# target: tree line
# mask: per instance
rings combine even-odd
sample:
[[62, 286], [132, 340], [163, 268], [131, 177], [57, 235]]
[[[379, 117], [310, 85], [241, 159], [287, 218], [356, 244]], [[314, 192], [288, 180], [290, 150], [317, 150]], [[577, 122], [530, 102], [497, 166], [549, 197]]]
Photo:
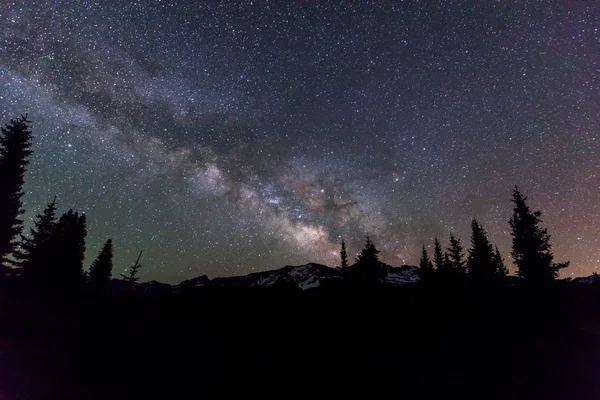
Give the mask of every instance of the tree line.
[[[63, 291], [85, 283], [95, 292], [102, 292], [107, 290], [112, 275], [113, 246], [111, 237], [107, 239], [98, 255], [86, 272], [83, 267], [87, 232], [85, 214], [71, 209], [58, 216], [56, 197], [36, 218], [28, 235], [23, 234], [23, 221], [21, 217], [24, 212], [22, 201], [24, 178], [32, 150], [31, 145], [32, 133], [27, 115], [22, 115], [1, 128], [0, 137], [0, 263], [4, 266], [9, 265], [28, 281]], [[471, 245], [466, 253], [460, 239], [451, 234], [448, 247], [444, 250], [438, 238], [434, 238], [434, 249], [431, 259], [424, 244], [419, 264], [421, 281], [444, 280], [465, 277], [484, 282], [496, 280], [507, 276], [508, 270], [497, 246], [493, 246], [484, 227], [475, 218], [471, 224]], [[527, 203], [527, 199], [516, 186], [512, 194], [513, 214], [508, 222], [511, 229], [512, 247], [511, 255], [517, 268], [517, 275], [530, 282], [548, 282], [557, 278], [560, 269], [568, 267], [569, 263], [555, 263], [547, 229], [542, 227], [541, 212], [531, 210]], [[364, 247], [352, 266], [349, 265], [346, 243], [342, 240], [340, 255], [342, 268], [350, 279], [359, 282], [377, 281], [386, 275], [387, 271], [379, 259], [379, 252], [368, 235]], [[127, 274], [121, 277], [130, 288], [139, 280], [137, 273], [140, 267], [141, 252]]]
[[[31, 148], [32, 133], [30, 128], [31, 122], [25, 114], [2, 126], [0, 133], [0, 262], [2, 266], [8, 266], [27, 282], [63, 293], [86, 283], [93, 292], [102, 292], [107, 290], [112, 275], [113, 261], [113, 246], [112, 239], [108, 238], [88, 271], [84, 271], [84, 259], [87, 231], [85, 214], [71, 209], [58, 216], [56, 196], [41, 213], [36, 215], [33, 225], [28, 234], [23, 234], [24, 224], [21, 217], [24, 212], [22, 201], [25, 172], [29, 162], [29, 157], [33, 152]], [[137, 272], [140, 267], [139, 258], [124, 278], [125, 282], [132, 284], [138, 281]]]
[[[471, 245], [466, 253], [460, 239], [450, 234], [448, 247], [444, 250], [438, 238], [434, 238], [434, 251], [431, 259], [425, 245], [422, 246], [419, 264], [420, 281], [426, 282], [434, 280], [442, 281], [465, 277], [482, 282], [490, 282], [505, 278], [508, 274], [508, 270], [497, 246], [493, 246], [485, 229], [477, 219], [471, 221]], [[512, 242], [511, 254], [517, 269], [517, 275], [530, 283], [544, 283], [557, 279], [560, 269], [569, 267], [569, 262], [555, 263], [548, 231], [541, 226], [541, 211], [532, 211], [527, 203], [527, 199], [516, 186], [512, 193], [513, 214], [508, 222], [511, 230]], [[381, 264], [378, 256], [379, 252], [367, 234], [364, 247], [352, 268], [364, 269], [365, 267], [374, 268]], [[342, 239], [340, 252], [341, 266], [344, 270], [350, 269], [346, 244]]]

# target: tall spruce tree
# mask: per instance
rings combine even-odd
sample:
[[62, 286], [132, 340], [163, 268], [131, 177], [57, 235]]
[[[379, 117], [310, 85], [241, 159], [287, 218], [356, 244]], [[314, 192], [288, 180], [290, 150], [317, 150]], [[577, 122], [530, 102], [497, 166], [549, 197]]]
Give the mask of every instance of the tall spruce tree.
[[101, 251], [91, 265], [89, 273], [89, 283], [93, 290], [100, 292], [102, 292], [106, 290], [109, 284], [112, 273], [113, 264], [112, 260], [113, 256], [113, 249], [112, 240], [110, 237], [105, 243]]
[[365, 241], [365, 245], [360, 254], [356, 257], [356, 262], [360, 264], [377, 265], [379, 262], [379, 255], [380, 251], [376, 249], [375, 245], [371, 240], [369, 235], [367, 235]]
[[569, 262], [561, 263], [558, 264], [553, 262], [554, 256], [551, 250], [550, 237], [546, 228], [541, 227], [541, 211], [531, 211], [526, 202], [528, 198], [521, 194], [517, 187], [514, 188], [512, 200], [514, 204], [513, 215], [509, 220], [509, 224], [511, 228], [512, 242], [512, 250], [511, 254], [517, 267], [517, 271], [518, 275], [533, 283], [541, 283], [553, 280], [558, 277], [560, 269], [568, 267]]
[[419, 266], [420, 267], [419, 272], [420, 278], [423, 282], [431, 279], [434, 274], [434, 267], [432, 262], [429, 258], [427, 251], [423, 244], [422, 251]]
[[41, 280], [45, 280], [44, 275], [50, 272], [49, 266], [52, 262], [54, 247], [52, 242], [55, 234], [57, 222], [56, 213], [56, 196], [53, 201], [46, 206], [42, 213], [37, 215], [34, 223], [34, 227], [30, 229], [29, 237], [22, 235], [18, 250], [15, 254], [16, 264], [21, 267], [22, 272], [24, 276]]
[[485, 229], [481, 226], [477, 220], [473, 219], [472, 222], [471, 247], [468, 251], [467, 265], [467, 269], [470, 277], [477, 279], [488, 280], [497, 275], [497, 267], [494, 258], [494, 252], [493, 247], [489, 241]]
[[496, 274], [501, 277], [504, 277], [508, 275], [508, 270], [504, 263], [504, 261], [499, 250], [497, 246], [496, 245], [493, 260], [495, 266]]
[[369, 286], [378, 284], [383, 279], [387, 276], [387, 267], [379, 259], [379, 251], [368, 235], [367, 234], [364, 247], [361, 252], [356, 258], [356, 263], [353, 265], [345, 269], [345, 274], [346, 282], [353, 285], [364, 286]]
[[53, 238], [55, 261], [53, 267], [58, 286], [63, 286], [72, 287], [78, 283], [83, 275], [83, 264], [86, 246], [85, 239], [87, 234], [85, 214], [80, 214], [71, 209], [60, 217], [56, 227], [56, 232]]
[[32, 134], [29, 127], [30, 123], [25, 114], [19, 118], [11, 119], [10, 123], [0, 129], [0, 263], [7, 261], [7, 257], [13, 254], [17, 245], [17, 240], [23, 229], [23, 222], [19, 216], [24, 213], [22, 202], [24, 177], [28, 163], [28, 157], [32, 154], [31, 145]]
[[437, 237], [434, 240], [434, 252], [433, 261], [435, 268], [436, 272], [442, 272], [444, 269], [444, 253], [443, 253], [441, 245]]
[[347, 253], [345, 240], [342, 240], [341, 245], [340, 257], [341, 259], [341, 267], [343, 268], [347, 268], [348, 266], [348, 258]]
[[454, 273], [459, 274], [466, 272], [464, 255], [464, 251], [460, 239], [451, 234], [450, 237], [450, 245], [447, 249], [451, 263], [451, 267]]

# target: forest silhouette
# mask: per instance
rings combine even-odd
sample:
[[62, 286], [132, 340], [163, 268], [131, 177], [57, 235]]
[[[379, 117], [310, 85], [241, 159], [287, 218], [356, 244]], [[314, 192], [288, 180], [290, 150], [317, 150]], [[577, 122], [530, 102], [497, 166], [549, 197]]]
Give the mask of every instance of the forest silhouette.
[[374, 397], [379, 390], [413, 398], [600, 398], [597, 368], [586, 368], [597, 360], [600, 319], [600, 280], [594, 276], [585, 280], [558, 279], [560, 270], [569, 266], [568, 262], [555, 262], [549, 233], [543, 226], [540, 211], [532, 210], [517, 186], [512, 191], [513, 214], [507, 223], [512, 237], [511, 255], [517, 275], [510, 275], [506, 261], [480, 221], [472, 219], [469, 245], [450, 232], [446, 248], [437, 237], [430, 255], [424, 242], [414, 283], [392, 286], [386, 283], [393, 268], [381, 261], [375, 244], [369, 235], [356, 259], [350, 262], [345, 240], [340, 243], [340, 263], [335, 271], [313, 264], [313, 269], [331, 278], [302, 291], [290, 280], [269, 287], [226, 283], [240, 281], [199, 278], [177, 287], [139, 282], [142, 250], [126, 274], [113, 278], [113, 241], [109, 237], [86, 269], [86, 214], [70, 209], [59, 215], [60, 193], [35, 217], [29, 233], [24, 231], [22, 196], [29, 160], [33, 151], [31, 123], [26, 114], [7, 122], [0, 133], [0, 299], [2, 303], [0, 337], [8, 350], [4, 353], [0, 378], [0, 398], [44, 399], [141, 398], [196, 398], [215, 390], [223, 397], [236, 389], [227, 382], [248, 382], [241, 389], [246, 393], [266, 393], [277, 387], [297, 391], [328, 387], [340, 395], [364, 385]]

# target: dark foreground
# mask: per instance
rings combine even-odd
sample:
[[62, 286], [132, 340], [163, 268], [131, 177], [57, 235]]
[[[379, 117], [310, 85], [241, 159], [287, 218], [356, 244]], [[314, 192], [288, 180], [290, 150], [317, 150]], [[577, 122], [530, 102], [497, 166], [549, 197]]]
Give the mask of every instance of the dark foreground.
[[600, 289], [592, 285], [559, 282], [551, 288], [539, 289], [516, 287], [475, 288], [465, 284], [442, 288], [411, 285], [396, 289], [352, 289], [334, 288], [304, 292], [280, 290], [207, 290], [178, 295], [152, 295], [116, 296], [99, 302], [87, 296], [59, 300], [35, 299], [30, 293], [4, 286], [0, 316], [0, 399], [122, 399], [153, 398], [176, 399], [222, 397], [236, 393], [285, 398], [303, 394], [318, 397], [327, 395], [354, 396], [410, 398], [551, 399], [600, 399]]

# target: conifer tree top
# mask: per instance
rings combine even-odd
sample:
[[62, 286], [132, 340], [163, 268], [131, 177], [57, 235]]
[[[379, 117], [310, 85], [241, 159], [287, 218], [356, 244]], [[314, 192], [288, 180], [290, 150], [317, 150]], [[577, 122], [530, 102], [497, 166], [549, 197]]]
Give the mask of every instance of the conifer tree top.
[[560, 269], [568, 267], [568, 263], [554, 263], [554, 256], [552, 252], [552, 247], [550, 243], [550, 236], [546, 228], [542, 228], [541, 211], [532, 211], [527, 203], [527, 199], [516, 186], [513, 192], [513, 214], [509, 221], [511, 229], [512, 243], [512, 250], [511, 254], [516, 265], [518, 275], [531, 282], [541, 283], [550, 281], [558, 277], [558, 273]]

